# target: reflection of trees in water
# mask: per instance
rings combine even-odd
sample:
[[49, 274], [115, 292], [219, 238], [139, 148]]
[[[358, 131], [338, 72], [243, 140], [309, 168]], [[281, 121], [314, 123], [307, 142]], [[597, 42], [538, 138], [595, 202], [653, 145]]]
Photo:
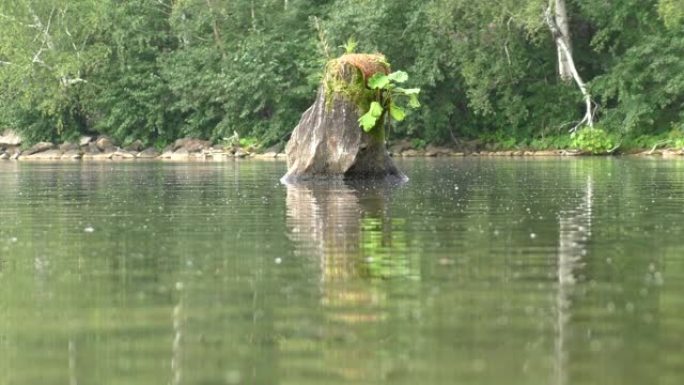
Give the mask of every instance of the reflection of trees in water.
[[[370, 333], [378, 333], [380, 325], [389, 319], [389, 296], [386, 285], [378, 284], [377, 279], [418, 277], [418, 255], [412, 255], [408, 250], [403, 220], [391, 217], [388, 213], [388, 202], [392, 187], [384, 185], [366, 186], [351, 186], [340, 183], [332, 186], [287, 186], [287, 221], [290, 238], [295, 242], [297, 255], [303, 258], [316, 258], [320, 266], [321, 301], [327, 321], [324, 328], [324, 338], [334, 340], [335, 349], [324, 349], [326, 366], [336, 370], [347, 379], [371, 379], [383, 374], [381, 370], [369, 366], [369, 362], [379, 362], [383, 347], [371, 346], [367, 343], [356, 344], [352, 341]], [[350, 344], [339, 343], [350, 339]]]
[[558, 288], [556, 298], [556, 326], [555, 355], [555, 385], [561, 385], [569, 383], [567, 376], [567, 364], [568, 358], [565, 344], [568, 324], [570, 318], [571, 296], [574, 286], [577, 281], [577, 271], [582, 265], [582, 258], [587, 252], [587, 243], [591, 234], [593, 195], [593, 184], [591, 176], [587, 176], [586, 183], [582, 200], [574, 209], [561, 211], [559, 221], [559, 240], [557, 270]]
[[70, 337], [68, 343], [68, 361], [69, 385], [78, 385], [77, 366], [77, 357], [76, 344], [73, 337]]
[[173, 339], [171, 351], [171, 360], [170, 364], [171, 372], [171, 384], [176, 385], [180, 384], [182, 380], [182, 366], [181, 366], [183, 355], [182, 343], [183, 337], [183, 323], [184, 325], [183, 315], [184, 311], [183, 306], [183, 302], [182, 283], [179, 282], [176, 287], [179, 292], [179, 299], [176, 305], [174, 306], [172, 314]]

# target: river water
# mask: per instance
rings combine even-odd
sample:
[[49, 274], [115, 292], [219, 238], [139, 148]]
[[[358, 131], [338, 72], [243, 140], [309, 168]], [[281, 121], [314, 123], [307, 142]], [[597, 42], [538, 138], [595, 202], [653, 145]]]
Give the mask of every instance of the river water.
[[399, 161], [411, 180], [403, 186], [322, 184], [293, 187], [278, 183], [286, 168], [283, 162], [171, 163], [32, 163], [0, 162], [0, 384], [556, 384], [681, 384], [684, 380], [684, 161], [634, 158], [514, 159], [457, 158]]

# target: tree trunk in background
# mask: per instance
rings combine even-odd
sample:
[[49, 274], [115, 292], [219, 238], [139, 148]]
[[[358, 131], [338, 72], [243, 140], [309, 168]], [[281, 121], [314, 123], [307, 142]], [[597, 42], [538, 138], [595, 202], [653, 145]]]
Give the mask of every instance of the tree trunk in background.
[[[555, 0], [555, 11], [554, 18], [560, 32], [561, 32], [562, 38], [569, 52], [572, 53], [572, 48], [570, 32], [565, 0]], [[565, 81], [571, 81], [573, 77], [570, 67], [570, 59], [559, 46], [557, 49], [558, 57], [558, 69], [560, 78]]]

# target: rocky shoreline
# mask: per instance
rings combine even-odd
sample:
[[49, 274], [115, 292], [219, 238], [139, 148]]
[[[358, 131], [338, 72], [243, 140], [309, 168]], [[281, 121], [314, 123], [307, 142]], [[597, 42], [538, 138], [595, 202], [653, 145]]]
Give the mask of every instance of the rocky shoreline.
[[[246, 158], [272, 160], [286, 158], [281, 145], [268, 149], [262, 150], [234, 145], [217, 145], [209, 141], [193, 138], [183, 138], [177, 140], [162, 151], [152, 148], [144, 148], [140, 141], [136, 141], [126, 146], [120, 147], [110, 138], [106, 136], [93, 137], [85, 136], [76, 143], [63, 143], [58, 145], [50, 142], [41, 142], [22, 150], [20, 139], [0, 141], [0, 160], [37, 161], [73, 160], [94, 161], [135, 160], [192, 161], [217, 161]], [[460, 157], [469, 156], [492, 157], [537, 157], [590, 155], [577, 150], [515, 150], [503, 151], [467, 150], [429, 145], [421, 149], [413, 148], [408, 141], [402, 140], [389, 145], [390, 155], [396, 157]], [[624, 153], [619, 155], [635, 155], [673, 157], [684, 156], [684, 149], [653, 149]]]
[[161, 151], [151, 147], [145, 148], [140, 141], [136, 141], [126, 146], [120, 147], [110, 138], [106, 136], [92, 137], [84, 136], [76, 143], [66, 143], [58, 144], [47, 142], [41, 142], [23, 150], [20, 142], [0, 143], [0, 160], [16, 160], [20, 161], [41, 160], [47, 161], [64, 160], [93, 160], [97, 161], [118, 160], [152, 159], [176, 161], [197, 160], [215, 160], [240, 159], [249, 157], [258, 158], [284, 158], [284, 154], [275, 150], [259, 153], [251, 148], [245, 148], [238, 146], [215, 145], [208, 141], [192, 138], [179, 139]]

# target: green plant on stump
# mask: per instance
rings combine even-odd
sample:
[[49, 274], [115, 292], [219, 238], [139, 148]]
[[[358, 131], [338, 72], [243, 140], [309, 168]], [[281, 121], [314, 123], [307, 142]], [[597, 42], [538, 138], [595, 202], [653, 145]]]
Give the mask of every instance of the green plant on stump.
[[359, 125], [365, 132], [384, 137], [383, 125], [390, 122], [387, 116], [396, 121], [403, 121], [406, 115], [406, 110], [402, 103], [406, 103], [409, 108], [418, 108], [420, 104], [418, 98], [421, 89], [415, 88], [404, 88], [397, 86], [408, 81], [408, 74], [403, 71], [391, 72], [389, 64], [383, 54], [359, 54], [349, 53], [328, 62], [325, 73], [324, 82], [327, 103], [329, 107], [335, 95], [341, 95], [356, 104], [360, 112]]
[[571, 135], [572, 139], [572, 145], [580, 150], [594, 154], [604, 154], [609, 153], [617, 147], [615, 139], [603, 129], [586, 127], [575, 132]]
[[359, 118], [359, 123], [366, 133], [371, 131], [375, 126], [384, 113], [389, 112], [390, 117], [397, 121], [403, 121], [406, 115], [405, 108], [395, 103], [402, 98], [406, 99], [408, 107], [413, 108], [421, 107], [417, 96], [420, 92], [420, 88], [404, 88], [396, 86], [408, 80], [408, 74], [402, 70], [388, 74], [376, 73], [368, 81], [368, 88], [376, 91], [376, 98], [371, 103], [368, 111]]

